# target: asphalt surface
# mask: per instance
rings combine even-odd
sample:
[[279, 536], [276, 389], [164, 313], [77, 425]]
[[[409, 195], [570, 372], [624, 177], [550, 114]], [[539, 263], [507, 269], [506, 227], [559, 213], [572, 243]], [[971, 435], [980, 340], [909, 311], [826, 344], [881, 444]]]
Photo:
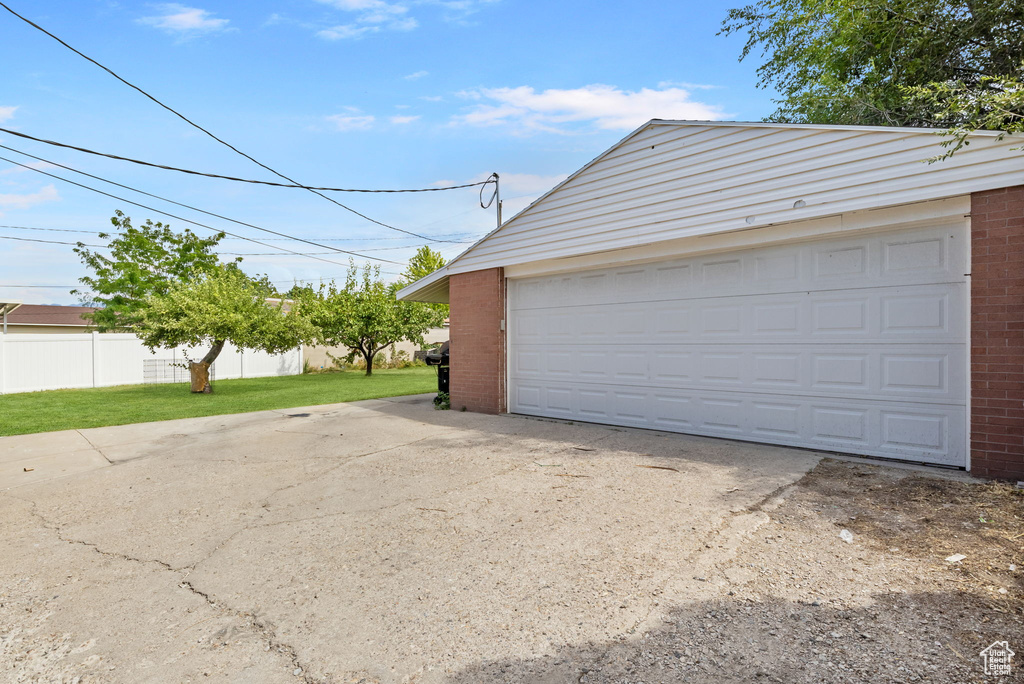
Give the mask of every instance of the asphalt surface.
[[0, 668], [12, 681], [109, 682], [447, 682], [475, 680], [482, 664], [502, 663], [485, 681], [548, 681], [524, 668], [579, 644], [637, 639], [680, 607], [724, 595], [728, 588], [707, 582], [713, 568], [726, 569], [746, 538], [769, 520], [765, 509], [820, 461], [820, 453], [612, 427], [434, 410], [427, 396], [15, 437], [0, 438]]

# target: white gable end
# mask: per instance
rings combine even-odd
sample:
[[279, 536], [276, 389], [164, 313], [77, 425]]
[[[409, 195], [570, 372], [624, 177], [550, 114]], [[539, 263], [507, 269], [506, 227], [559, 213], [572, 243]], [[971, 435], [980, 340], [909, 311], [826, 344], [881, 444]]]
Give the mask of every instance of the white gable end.
[[1024, 184], [1024, 153], [1010, 149], [1022, 145], [1022, 138], [982, 132], [949, 160], [928, 164], [925, 160], [945, 151], [933, 130], [673, 122], [653, 122], [644, 126], [458, 257], [445, 270], [446, 274], [584, 255], [684, 238], [820, 218], [867, 209], [896, 206], [961, 195], [980, 190]]

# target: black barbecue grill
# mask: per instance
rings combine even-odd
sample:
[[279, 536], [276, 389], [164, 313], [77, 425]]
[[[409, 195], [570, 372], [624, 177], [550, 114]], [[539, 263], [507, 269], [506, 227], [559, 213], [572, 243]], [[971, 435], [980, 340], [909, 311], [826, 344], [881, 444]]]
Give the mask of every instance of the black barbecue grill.
[[449, 364], [450, 357], [449, 352], [449, 342], [444, 342], [440, 347], [428, 353], [425, 357], [425, 361], [428, 366], [435, 366], [437, 371], [438, 381], [438, 393], [449, 393], [449, 373], [450, 369]]

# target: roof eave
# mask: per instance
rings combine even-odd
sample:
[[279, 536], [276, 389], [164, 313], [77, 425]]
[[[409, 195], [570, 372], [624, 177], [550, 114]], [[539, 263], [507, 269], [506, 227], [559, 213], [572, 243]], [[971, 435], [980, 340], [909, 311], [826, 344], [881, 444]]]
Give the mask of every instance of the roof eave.
[[449, 274], [446, 266], [399, 290], [396, 298], [401, 301], [432, 303], [449, 303]]

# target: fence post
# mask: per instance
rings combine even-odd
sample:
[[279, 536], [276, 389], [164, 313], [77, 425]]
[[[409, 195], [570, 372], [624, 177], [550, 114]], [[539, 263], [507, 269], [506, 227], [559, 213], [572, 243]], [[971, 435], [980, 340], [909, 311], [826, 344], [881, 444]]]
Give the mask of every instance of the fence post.
[[91, 331], [92, 341], [92, 387], [96, 388], [99, 375], [99, 331]]
[[4, 344], [6, 338], [6, 334], [0, 332], [0, 395], [5, 394], [6, 366]]

